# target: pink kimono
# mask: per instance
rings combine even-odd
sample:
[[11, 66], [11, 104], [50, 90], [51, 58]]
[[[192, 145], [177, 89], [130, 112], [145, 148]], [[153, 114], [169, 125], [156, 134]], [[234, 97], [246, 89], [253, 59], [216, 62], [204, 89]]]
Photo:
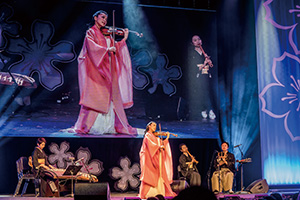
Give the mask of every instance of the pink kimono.
[[[170, 196], [175, 196], [175, 194], [172, 190], [170, 185], [173, 181], [173, 171], [172, 156], [170, 146], [168, 139], [163, 141], [165, 149], [161, 150], [160, 149], [161, 143], [162, 141], [152, 133], [147, 132], [144, 137], [142, 146], [140, 152], [140, 160], [141, 174], [140, 178], [141, 182], [139, 197], [143, 199], [148, 198], [148, 196], [146, 196], [151, 188], [157, 187], [158, 182], [160, 174], [161, 169], [161, 176], [164, 182], [164, 186], [165, 194], [161, 195]], [[161, 151], [162, 164], [160, 169], [159, 162], [159, 156], [160, 152]]]
[[113, 103], [113, 108], [115, 115], [115, 130], [120, 133], [136, 135], [137, 131], [128, 124], [127, 118], [124, 109], [132, 107], [133, 103], [132, 78], [132, 70], [130, 56], [125, 40], [115, 43], [116, 53], [109, 53], [105, 37], [109, 37], [111, 45], [113, 44], [113, 40], [110, 36], [104, 36], [96, 25], [95, 25], [87, 31], [82, 49], [78, 59], [78, 70], [80, 94], [80, 102], [81, 108], [78, 119], [74, 128], [77, 133], [88, 133], [93, 125], [99, 113], [103, 114], [107, 114], [111, 103]]

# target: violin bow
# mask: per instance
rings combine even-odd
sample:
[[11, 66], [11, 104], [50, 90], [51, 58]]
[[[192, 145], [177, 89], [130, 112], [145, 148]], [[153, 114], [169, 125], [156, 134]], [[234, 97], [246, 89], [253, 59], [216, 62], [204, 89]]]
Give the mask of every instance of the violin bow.
[[[161, 135], [160, 133], [160, 138], [162, 142], [162, 145], [164, 145], [163, 142], [162, 133]], [[159, 122], [159, 132], [161, 133], [161, 124]]]
[[115, 10], [113, 10], [113, 47], [115, 47]]

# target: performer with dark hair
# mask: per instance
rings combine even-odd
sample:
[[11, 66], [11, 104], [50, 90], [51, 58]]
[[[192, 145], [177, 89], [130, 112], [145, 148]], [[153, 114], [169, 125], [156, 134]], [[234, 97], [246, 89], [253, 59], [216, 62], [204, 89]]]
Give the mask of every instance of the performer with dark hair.
[[187, 75], [187, 98], [189, 110], [189, 119], [192, 120], [209, 119], [214, 120], [216, 117], [214, 109], [214, 89], [212, 71], [211, 67], [213, 66], [210, 59], [204, 51], [202, 47], [202, 42], [201, 38], [197, 35], [193, 35], [191, 39], [192, 48], [190, 48], [188, 58], [188, 68], [186, 69]]
[[214, 161], [214, 167], [216, 170], [213, 174], [211, 181], [212, 181], [212, 191], [216, 193], [224, 191], [228, 191], [229, 193], [233, 193], [232, 189], [233, 185], [233, 181], [235, 170], [235, 157], [233, 153], [228, 152], [229, 144], [228, 142], [223, 142], [221, 145], [222, 152], [219, 152]]
[[80, 94], [80, 101], [81, 109], [76, 123], [73, 132], [81, 133], [85, 134], [90, 133], [94, 134], [115, 133], [120, 133], [133, 135], [137, 135], [137, 130], [131, 127], [128, 123], [124, 109], [132, 107], [133, 103], [132, 70], [130, 56], [126, 43], [128, 36], [128, 29], [124, 29], [124, 38], [117, 43], [112, 36], [104, 34], [101, 30], [106, 26], [108, 15], [105, 11], [99, 10], [93, 15], [94, 25], [87, 30], [82, 49], [78, 58], [78, 70]]
[[[48, 158], [46, 154], [43, 150], [46, 144], [46, 139], [44, 138], [38, 138], [37, 141], [37, 145], [34, 150], [32, 154], [32, 163], [33, 165], [32, 170], [35, 175], [41, 177], [40, 194], [42, 197], [53, 196], [59, 196], [58, 191], [58, 184], [55, 185], [55, 181], [51, 175], [51, 174], [46, 173], [47, 170], [52, 169], [56, 169], [54, 166], [50, 165], [49, 161], [48, 163]], [[48, 184], [52, 184], [51, 186]], [[54, 191], [49, 191], [52, 190]]]
[[169, 141], [170, 132], [162, 133], [168, 137], [163, 140], [158, 137], [161, 133], [155, 132], [157, 126], [155, 122], [148, 122], [146, 129], [145, 134], [140, 152], [140, 157], [141, 177], [140, 175], [141, 184], [139, 194], [140, 198], [144, 199], [155, 196], [158, 194], [165, 196], [174, 196], [175, 194], [172, 190], [170, 186], [173, 180], [173, 169], [172, 156]]
[[35, 150], [34, 150], [32, 155], [33, 169], [35, 172], [39, 169], [42, 168], [46, 170], [51, 169], [55, 169], [48, 161], [47, 156], [43, 150], [46, 144], [46, 139], [44, 138], [38, 138], [37, 141], [37, 147], [35, 147]]
[[201, 184], [201, 177], [196, 166], [196, 164], [199, 162], [189, 153], [188, 148], [185, 144], [180, 144], [179, 147], [182, 154], [179, 159], [179, 165], [181, 170], [180, 171], [182, 175], [188, 179], [191, 186], [200, 186]]

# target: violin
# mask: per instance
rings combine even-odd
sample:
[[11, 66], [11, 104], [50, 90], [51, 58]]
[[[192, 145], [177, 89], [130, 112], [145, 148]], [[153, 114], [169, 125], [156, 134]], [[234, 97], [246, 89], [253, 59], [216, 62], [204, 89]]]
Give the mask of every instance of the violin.
[[[108, 26], [104, 26], [100, 28], [100, 30], [102, 33], [102, 34], [106, 36], [115, 34], [116, 35], [120, 36], [124, 36], [124, 29], [115, 27], [115, 28]], [[131, 33], [133, 33], [137, 36], [141, 38], [142, 36], [143, 38], [143, 33], [138, 33], [137, 31], [127, 30]]]
[[[166, 136], [169, 134], [166, 132], [154, 132], [154, 134], [156, 137], [161, 136]], [[173, 133], [169, 133], [172, 135], [176, 137], [178, 137], [178, 135]]]

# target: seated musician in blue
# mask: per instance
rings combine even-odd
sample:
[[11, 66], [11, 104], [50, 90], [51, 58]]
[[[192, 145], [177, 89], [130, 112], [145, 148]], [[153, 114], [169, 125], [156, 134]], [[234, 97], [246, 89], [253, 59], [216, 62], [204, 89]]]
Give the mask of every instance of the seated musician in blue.
[[196, 166], [197, 162], [198, 163], [193, 156], [189, 153], [188, 148], [185, 144], [180, 144], [179, 147], [182, 154], [179, 159], [179, 163], [181, 174], [188, 179], [190, 186], [200, 186], [201, 184], [201, 177]]
[[32, 154], [32, 162], [33, 166], [32, 170], [35, 175], [40, 177], [41, 179], [40, 192], [40, 196], [44, 197], [49, 196], [55, 196], [60, 195], [56, 193], [58, 193], [58, 189], [55, 185], [53, 177], [51, 177], [51, 174], [47, 173], [47, 170], [52, 169], [57, 169], [53, 166], [49, 164], [46, 153], [43, 150], [46, 144], [46, 139], [44, 138], [38, 138], [37, 141], [37, 145], [34, 150]]

